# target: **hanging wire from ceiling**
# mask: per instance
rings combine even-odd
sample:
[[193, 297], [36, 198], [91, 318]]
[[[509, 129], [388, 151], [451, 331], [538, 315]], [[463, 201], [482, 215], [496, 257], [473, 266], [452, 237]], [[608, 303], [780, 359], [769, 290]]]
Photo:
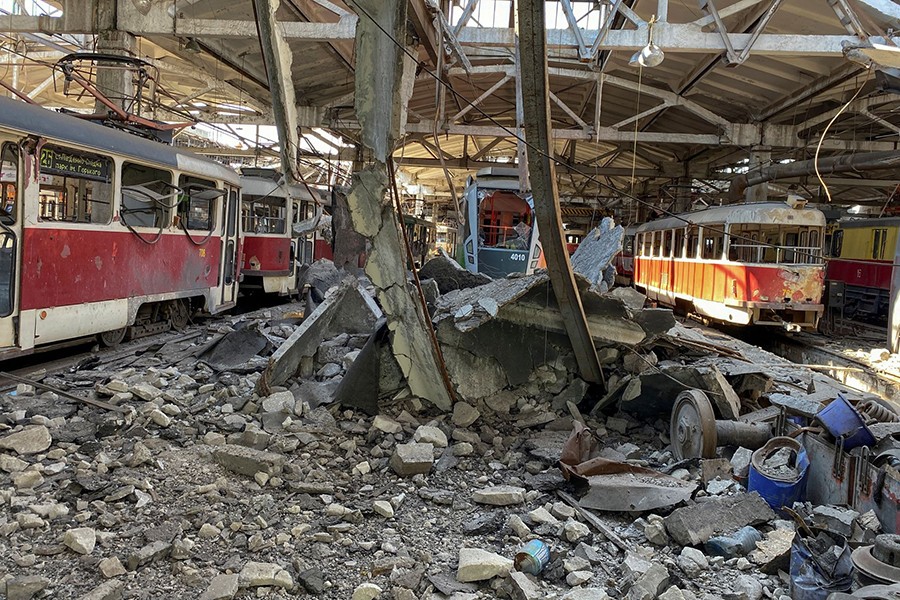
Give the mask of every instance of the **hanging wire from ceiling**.
[[830, 120], [821, 134], [814, 157], [814, 168], [817, 178], [825, 193], [828, 203], [832, 203], [832, 198], [831, 193], [825, 181], [820, 172], [819, 165], [819, 159], [820, 151], [826, 136], [833, 123], [844, 113], [860, 94], [870, 78], [867, 76], [859, 87], [856, 92], [840, 109]]

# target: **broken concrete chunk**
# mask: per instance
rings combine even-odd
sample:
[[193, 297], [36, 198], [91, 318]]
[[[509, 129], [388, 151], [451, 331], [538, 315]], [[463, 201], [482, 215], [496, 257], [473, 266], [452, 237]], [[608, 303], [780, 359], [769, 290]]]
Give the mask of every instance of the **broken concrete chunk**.
[[477, 503], [498, 506], [506, 506], [524, 503], [525, 499], [525, 489], [520, 487], [510, 486], [494, 486], [477, 490], [473, 493], [472, 500]]
[[453, 407], [452, 422], [459, 427], [467, 427], [475, 422], [480, 417], [480, 413], [477, 408], [465, 402], [457, 402]]
[[80, 597], [79, 600], [120, 600], [124, 597], [125, 583], [120, 580], [111, 580], [101, 584], [86, 594]]
[[580, 589], [576, 589], [569, 592], [564, 595], [561, 600], [607, 600], [609, 597], [605, 590], [601, 588], [582, 588]]
[[223, 446], [216, 447], [214, 454], [216, 461], [227, 469], [236, 473], [252, 477], [259, 471], [270, 475], [281, 472], [285, 460], [284, 456], [269, 452], [261, 451], [238, 445], [227, 444]]
[[497, 576], [506, 576], [513, 567], [513, 560], [495, 553], [476, 548], [460, 548], [459, 553], [459, 562], [457, 572], [457, 580], [462, 583], [487, 580]]
[[50, 580], [46, 577], [35, 575], [13, 577], [6, 581], [6, 596], [7, 600], [29, 600], [44, 589], [50, 584]]
[[386, 433], [393, 434], [402, 432], [402, 425], [396, 421], [383, 415], [378, 415], [374, 418], [372, 427]]
[[42, 452], [48, 449], [52, 443], [52, 439], [48, 428], [42, 425], [25, 426], [21, 431], [15, 432], [0, 439], [0, 449], [12, 450], [21, 455], [34, 454]]
[[826, 505], [824, 506], [816, 506], [812, 512], [812, 521], [815, 526], [837, 533], [845, 537], [850, 537], [853, 529], [853, 524], [860, 515], [857, 511], [847, 508]]
[[652, 563], [649, 569], [638, 578], [625, 596], [626, 600], [653, 600], [666, 589], [669, 583], [669, 573], [665, 566], [657, 563]]
[[139, 567], [153, 562], [169, 555], [172, 549], [172, 544], [162, 541], [155, 541], [141, 548], [137, 551], [129, 555], [127, 559], [127, 566], [129, 571], [134, 571]]
[[705, 542], [715, 535], [733, 532], [747, 525], [755, 525], [775, 519], [775, 514], [766, 502], [755, 492], [728, 496], [720, 496], [713, 499], [677, 509], [664, 520], [669, 535], [679, 544], [685, 546], [695, 546]]
[[293, 580], [290, 574], [284, 569], [278, 565], [273, 563], [269, 563], [255, 562], [251, 561], [244, 566], [239, 575], [239, 586], [244, 588], [248, 587], [275, 586], [289, 589], [293, 587]]
[[427, 426], [424, 425], [417, 428], [413, 437], [414, 441], [422, 443], [429, 443], [438, 448], [446, 448], [448, 445], [448, 440], [446, 435], [439, 427]]
[[213, 578], [205, 592], [201, 595], [200, 600], [230, 600], [237, 594], [239, 587], [239, 578], [238, 574], [220, 574]]
[[462, 267], [445, 252], [442, 248], [436, 257], [426, 262], [419, 271], [419, 279], [433, 279], [436, 283], [441, 294], [446, 294], [454, 290], [471, 288], [480, 286], [490, 282], [491, 278], [483, 274], [470, 272]]
[[571, 257], [571, 263], [574, 271], [588, 280], [592, 288], [601, 293], [605, 292], [612, 288], [612, 282], [605, 275], [607, 268], [621, 251], [624, 237], [624, 228], [620, 225], [616, 225], [612, 217], [604, 217], [598, 226], [591, 231], [587, 233]]
[[738, 395], [729, 384], [725, 377], [714, 364], [709, 367], [699, 371], [705, 385], [703, 389], [708, 391], [708, 396], [718, 410], [720, 418], [727, 420], [736, 420], [740, 417], [741, 401]]
[[694, 577], [709, 568], [709, 563], [707, 557], [700, 550], [690, 547], [684, 547], [681, 552], [677, 560], [678, 565], [689, 577]]
[[390, 460], [390, 466], [399, 476], [410, 476], [418, 474], [426, 474], [430, 471], [434, 461], [433, 450], [433, 445], [424, 443], [411, 442], [406, 444], [398, 444]]
[[373, 600], [381, 595], [382, 589], [373, 583], [367, 582], [356, 587], [352, 595], [351, 600]]
[[91, 554], [96, 544], [96, 533], [94, 529], [87, 527], [69, 529], [63, 536], [63, 543], [70, 549], [79, 554], [86, 555]]
[[513, 600], [538, 600], [543, 599], [544, 595], [539, 586], [528, 574], [514, 570], [510, 572], [510, 583], [512, 591]]

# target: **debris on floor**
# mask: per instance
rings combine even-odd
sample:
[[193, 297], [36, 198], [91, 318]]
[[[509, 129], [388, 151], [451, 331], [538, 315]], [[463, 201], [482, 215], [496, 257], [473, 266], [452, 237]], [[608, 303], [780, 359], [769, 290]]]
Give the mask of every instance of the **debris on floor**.
[[[10, 598], [205, 598], [295, 597], [424, 600], [530, 599], [701, 600], [822, 597], [852, 581], [883, 584], [897, 581], [896, 523], [900, 478], [900, 443], [890, 429], [892, 414], [858, 409], [873, 400], [742, 342], [675, 322], [670, 312], [644, 308], [635, 291], [600, 294], [584, 288], [589, 319], [608, 382], [606, 393], [581, 380], [544, 275], [467, 283], [436, 297], [434, 318], [444, 359], [460, 398], [445, 412], [411, 394], [386, 338], [390, 335], [365, 281], [337, 278], [312, 311], [295, 304], [230, 318], [203, 330], [109, 362], [95, 361], [67, 372], [37, 374], [0, 398], [0, 588]], [[837, 408], [863, 421], [835, 430]], [[841, 397], [856, 413], [841, 406], [819, 415]], [[307, 314], [299, 325], [285, 314]]]

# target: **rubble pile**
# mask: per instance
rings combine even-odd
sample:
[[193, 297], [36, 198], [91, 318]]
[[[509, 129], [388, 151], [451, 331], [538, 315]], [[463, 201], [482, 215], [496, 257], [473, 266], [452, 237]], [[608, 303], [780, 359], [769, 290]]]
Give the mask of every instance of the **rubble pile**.
[[[585, 288], [585, 303], [608, 379], [606, 391], [581, 381], [542, 275], [487, 282], [458, 278], [431, 306], [444, 357], [458, 396], [452, 411], [441, 411], [410, 394], [387, 344], [381, 316], [364, 283], [337, 278], [320, 291], [321, 303], [301, 320], [298, 304], [235, 318], [199, 337], [170, 342], [145, 352], [86, 364], [69, 373], [40, 377], [40, 388], [26, 383], [0, 398], [0, 589], [9, 599], [56, 598], [100, 599], [303, 597], [399, 600], [505, 598], [516, 600], [787, 599], [791, 588], [789, 558], [797, 527], [746, 485], [753, 448], [720, 449], [716, 457], [675, 458], [669, 416], [680, 390], [706, 389], [720, 418], [775, 419], [777, 392], [786, 396], [780, 405], [805, 406], [831, 393], [828, 382], [784, 365], [761, 369], [740, 358], [748, 350], [676, 325], [670, 312], [644, 308], [632, 290], [599, 294]], [[813, 505], [800, 507], [808, 522], [868, 544], [881, 529], [876, 513]], [[536, 539], [546, 556], [530, 555], [527, 570], [520, 554]], [[784, 470], [795, 464], [776, 453], [766, 464]]]

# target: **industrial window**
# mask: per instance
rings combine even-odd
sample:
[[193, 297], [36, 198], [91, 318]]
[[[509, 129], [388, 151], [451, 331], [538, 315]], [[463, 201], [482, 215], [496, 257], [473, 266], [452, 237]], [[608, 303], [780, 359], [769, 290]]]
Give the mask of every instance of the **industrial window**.
[[58, 146], [46, 145], [40, 150], [40, 161], [41, 181], [39, 189], [39, 217], [41, 221], [50, 221], [86, 224], [109, 224], [112, 214], [111, 206], [112, 192], [112, 161], [107, 157], [91, 153], [72, 150]]
[[172, 185], [172, 174], [168, 171], [140, 164], [125, 162], [122, 168], [122, 198], [120, 210], [120, 217], [123, 225], [134, 227], [154, 227], [159, 228], [167, 226], [169, 222], [169, 212], [177, 197], [175, 189]]
[[284, 234], [286, 225], [286, 198], [282, 197], [270, 196], [249, 195], [245, 194], [242, 201], [243, 223], [244, 231], [250, 233]]
[[831, 245], [831, 256], [840, 258], [842, 251], [842, 246], [844, 230], [837, 230], [832, 234]]
[[215, 182], [188, 175], [180, 175], [179, 180], [179, 187], [181, 191], [178, 208], [178, 214], [181, 221], [187, 229], [205, 231], [211, 231], [215, 222], [215, 205], [216, 199], [224, 195], [225, 191], [216, 188]]
[[885, 254], [887, 233], [887, 229], [874, 229], [873, 232], [872, 259], [883, 259]]
[[16, 145], [11, 143], [5, 143], [0, 154], [1, 165], [0, 172], [0, 199], [2, 199], [2, 211], [0, 211], [0, 218], [4, 224], [11, 224], [15, 223], [17, 216], [18, 197], [17, 192], [18, 154], [18, 149]]

